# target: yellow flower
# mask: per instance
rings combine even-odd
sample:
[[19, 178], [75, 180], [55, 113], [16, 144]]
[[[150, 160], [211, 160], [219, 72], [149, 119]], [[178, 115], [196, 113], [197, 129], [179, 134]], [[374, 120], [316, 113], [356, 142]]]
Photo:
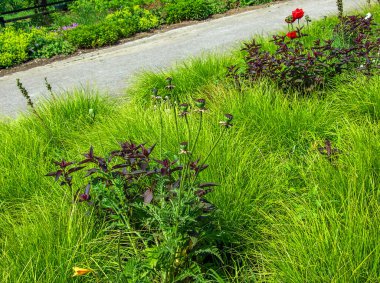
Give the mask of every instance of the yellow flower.
[[87, 274], [91, 272], [93, 272], [93, 270], [89, 269], [82, 268], [78, 267], [73, 267], [74, 272], [73, 277], [78, 276], [82, 276]]

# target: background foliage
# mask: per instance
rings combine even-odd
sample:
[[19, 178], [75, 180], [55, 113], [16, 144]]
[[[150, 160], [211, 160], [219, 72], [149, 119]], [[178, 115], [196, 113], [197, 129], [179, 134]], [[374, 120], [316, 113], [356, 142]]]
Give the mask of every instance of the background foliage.
[[[247, 5], [252, 5], [271, 2], [267, 0], [253, 1], [217, 0], [197, 0], [193, 1], [181, 0], [113, 0], [109, 1], [101, 0], [77, 0], [69, 4], [69, 12], [64, 12], [53, 7], [49, 8], [54, 12], [47, 17], [34, 17], [28, 20], [7, 24], [7, 28], [0, 28], [0, 68], [8, 68], [32, 59], [41, 58], [48, 58], [60, 54], [67, 55], [80, 48], [94, 48], [117, 43], [120, 39], [132, 36], [139, 32], [147, 31], [157, 28], [162, 24], [171, 24], [187, 20], [203, 20], [214, 14], [224, 12], [229, 9]], [[6, 11], [33, 6], [34, 1], [5, 0], [0, 3], [2, 11]], [[34, 13], [34, 10], [27, 12], [21, 12], [15, 15], [5, 15], [5, 19]], [[20, 47], [10, 47], [10, 43], [20, 41]], [[41, 28], [42, 32], [36, 31]]]

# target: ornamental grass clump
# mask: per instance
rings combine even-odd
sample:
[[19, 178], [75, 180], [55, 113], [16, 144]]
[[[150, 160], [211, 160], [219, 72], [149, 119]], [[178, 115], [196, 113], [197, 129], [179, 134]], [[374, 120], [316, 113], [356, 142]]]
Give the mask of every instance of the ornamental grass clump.
[[303, 32], [304, 28], [299, 21], [297, 27], [293, 28], [293, 22], [303, 17], [304, 13], [302, 9], [298, 9], [285, 19], [289, 27], [289, 32], [284, 35], [274, 35], [272, 40], [276, 50], [272, 52], [267, 51], [255, 40], [245, 44], [243, 51], [245, 53], [243, 66], [236, 65], [229, 68], [229, 75], [236, 80], [245, 79], [253, 81], [263, 78], [270, 78], [285, 90], [296, 90], [304, 94], [324, 88], [331, 83], [331, 79], [345, 71], [356, 70], [370, 77], [379, 71], [380, 36], [374, 25], [372, 17], [353, 16], [340, 18], [340, 22], [335, 29], [334, 38], [327, 40], [317, 38], [310, 43], [304, 39], [308, 35]]
[[[212, 147], [202, 159], [194, 154], [203, 126], [202, 122], [207, 111], [205, 99], [197, 99], [192, 107], [187, 102], [178, 105], [167, 98], [163, 99], [158, 95], [158, 90], [153, 90], [155, 112], [164, 112], [168, 108], [174, 108], [173, 114], [176, 122], [177, 136], [186, 140], [179, 143], [177, 151], [173, 153], [155, 155], [156, 144], [148, 146], [144, 143], [136, 143], [132, 141], [121, 142], [119, 147], [105, 155], [96, 154], [92, 146], [79, 162], [58, 161], [54, 163], [58, 166], [57, 170], [46, 175], [52, 176], [70, 191], [74, 205], [86, 202], [98, 217], [105, 220], [110, 231], [114, 231], [119, 238], [119, 247], [116, 251], [120, 274], [119, 278], [125, 282], [191, 282], [197, 278], [202, 278], [209, 267], [221, 265], [223, 243], [220, 229], [215, 217], [216, 208], [206, 197], [218, 184], [211, 182], [204, 182], [201, 177], [201, 173], [208, 168], [207, 160], [232, 124], [233, 116], [228, 113], [220, 124], [222, 128]], [[191, 125], [190, 115], [199, 120], [198, 128]], [[173, 87], [172, 80], [168, 78], [168, 85]], [[179, 132], [178, 128], [185, 129], [185, 134]], [[169, 87], [165, 90], [169, 92], [174, 88]], [[79, 180], [74, 174], [81, 174]], [[194, 134], [191, 129], [195, 129]]]

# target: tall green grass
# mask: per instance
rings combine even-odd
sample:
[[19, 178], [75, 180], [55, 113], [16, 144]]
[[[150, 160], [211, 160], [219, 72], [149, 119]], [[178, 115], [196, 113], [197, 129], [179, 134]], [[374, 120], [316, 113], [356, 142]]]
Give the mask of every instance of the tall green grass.
[[[163, 73], [144, 73], [128, 93], [133, 96], [131, 102], [121, 102], [86, 91], [78, 91], [70, 96], [56, 97], [36, 108], [42, 120], [31, 113], [14, 121], [0, 122], [0, 136], [3, 145], [0, 150], [0, 275], [5, 282], [118, 282], [117, 241], [112, 231], [106, 231], [101, 219], [95, 219], [87, 204], [73, 204], [70, 194], [44, 175], [53, 170], [52, 160], [79, 160], [92, 144], [96, 153], [103, 154], [115, 148], [119, 142], [129, 139], [150, 144], [160, 142], [161, 130], [164, 136], [156, 151], [172, 157], [179, 152], [175, 133], [175, 121], [170, 110], [160, 112], [151, 105], [150, 97], [152, 88], [158, 88], [162, 96], [169, 95], [164, 89], [166, 77], [171, 76], [176, 87], [174, 93], [183, 103], [198, 98], [207, 98], [204, 128], [194, 155], [204, 157], [220, 133], [219, 121], [224, 113], [233, 113], [234, 125], [208, 160], [210, 167], [204, 171], [203, 179], [221, 184], [207, 198], [218, 207], [218, 218], [226, 236], [232, 243], [224, 268], [211, 271], [209, 282], [376, 282], [380, 280], [380, 232], [380, 193], [379, 189], [380, 155], [380, 127], [379, 123], [380, 77], [343, 76], [336, 80], [334, 87], [321, 96], [302, 97], [286, 95], [271, 82], [263, 80], [254, 84], [243, 84], [239, 90], [226, 76], [225, 68], [238, 57], [209, 56], [194, 60]], [[70, 279], [73, 266], [87, 267], [96, 270], [96, 277]], [[331, 161], [317, 149], [323, 146], [326, 138], [341, 152]], [[189, 115], [191, 124], [197, 124], [197, 116]], [[89, 109], [95, 109], [95, 120], [89, 114]], [[181, 130], [184, 121], [179, 120]]]

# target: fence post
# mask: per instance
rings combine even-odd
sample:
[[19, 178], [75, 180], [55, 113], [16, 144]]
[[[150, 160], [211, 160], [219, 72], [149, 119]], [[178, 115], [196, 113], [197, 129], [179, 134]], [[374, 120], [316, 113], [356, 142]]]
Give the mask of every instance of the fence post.
[[47, 4], [47, 0], [41, 0], [41, 6], [43, 6], [42, 8], [42, 12], [43, 10], [44, 12], [48, 9], [46, 8]]
[[5, 27], [5, 21], [3, 17], [0, 17], [0, 25], [1, 27]]

